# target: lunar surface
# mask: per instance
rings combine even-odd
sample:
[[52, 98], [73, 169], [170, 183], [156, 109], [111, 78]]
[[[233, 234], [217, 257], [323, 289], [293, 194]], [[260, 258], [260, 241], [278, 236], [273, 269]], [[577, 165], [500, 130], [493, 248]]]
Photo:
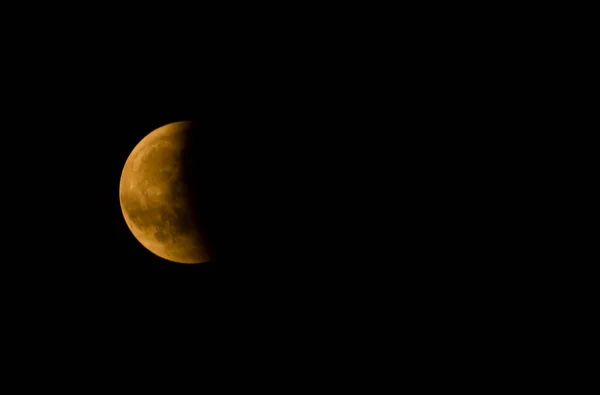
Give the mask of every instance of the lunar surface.
[[194, 215], [189, 189], [185, 176], [184, 156], [186, 149], [186, 143], [191, 126], [189, 121], [171, 123], [156, 129], [139, 142], [126, 161], [120, 181], [120, 203], [126, 223], [137, 240], [150, 251], [162, 258], [175, 262], [189, 264], [200, 263], [210, 260], [208, 250], [203, 242], [201, 229]]

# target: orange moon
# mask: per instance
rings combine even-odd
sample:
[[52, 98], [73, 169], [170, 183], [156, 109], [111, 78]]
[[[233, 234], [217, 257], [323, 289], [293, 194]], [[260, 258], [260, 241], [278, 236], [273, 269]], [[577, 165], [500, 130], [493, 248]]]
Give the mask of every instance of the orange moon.
[[185, 152], [187, 139], [192, 127], [189, 121], [169, 123], [153, 131], [139, 142], [127, 159], [121, 175], [119, 192], [120, 204], [125, 221], [136, 239], [147, 249], [156, 255], [170, 261], [186, 264], [202, 263], [210, 260], [208, 250], [203, 242], [201, 229], [192, 212], [192, 204], [188, 186], [186, 182], [183, 156]]

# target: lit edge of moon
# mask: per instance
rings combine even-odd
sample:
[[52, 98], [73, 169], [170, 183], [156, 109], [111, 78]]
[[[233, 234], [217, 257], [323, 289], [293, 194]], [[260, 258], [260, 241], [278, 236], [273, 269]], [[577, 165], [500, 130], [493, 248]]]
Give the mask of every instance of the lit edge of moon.
[[210, 258], [200, 233], [199, 224], [193, 222], [189, 214], [190, 210], [189, 196], [183, 191], [180, 178], [182, 174], [181, 151], [184, 147], [185, 134], [191, 126], [190, 120], [166, 124], [152, 131], [139, 142], [128, 156], [122, 171], [119, 188], [119, 199], [122, 213], [129, 229], [137, 240], [148, 250], [159, 257], [169, 261], [184, 264], [196, 264], [208, 262]]

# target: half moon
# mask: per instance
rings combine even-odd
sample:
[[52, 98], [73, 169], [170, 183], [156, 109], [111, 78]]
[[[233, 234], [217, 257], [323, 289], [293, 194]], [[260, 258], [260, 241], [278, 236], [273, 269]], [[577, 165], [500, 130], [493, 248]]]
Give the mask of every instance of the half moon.
[[201, 228], [193, 211], [193, 204], [189, 186], [185, 176], [185, 164], [186, 145], [193, 125], [188, 121], [169, 123], [153, 131], [140, 141], [130, 154], [124, 166], [120, 181], [119, 195], [121, 208], [127, 225], [135, 237], [143, 246], [156, 255], [170, 261], [187, 264], [200, 263], [210, 260], [208, 250], [203, 240]]

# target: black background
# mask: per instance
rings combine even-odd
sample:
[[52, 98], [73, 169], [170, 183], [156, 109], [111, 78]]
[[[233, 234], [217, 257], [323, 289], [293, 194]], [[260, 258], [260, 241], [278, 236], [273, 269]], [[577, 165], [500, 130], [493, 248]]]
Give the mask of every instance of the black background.
[[[197, 120], [204, 148], [200, 166], [215, 171], [199, 185], [213, 193], [205, 202], [208, 211], [228, 213], [213, 221], [234, 234], [227, 236], [236, 251], [248, 260], [274, 261], [278, 267], [292, 258], [309, 262], [318, 253], [306, 247], [316, 244], [305, 237], [322, 231], [322, 238], [330, 240], [344, 199], [337, 199], [329, 192], [362, 172], [347, 167], [355, 162], [362, 167], [364, 139], [374, 128], [364, 106], [357, 111], [364, 98], [352, 70], [360, 59], [356, 48], [364, 39], [324, 40], [321, 34], [304, 35], [307, 28], [291, 28], [296, 34], [285, 33], [286, 20], [281, 19], [281, 26], [263, 27], [245, 24], [205, 24], [201, 20], [177, 21], [177, 26], [130, 26], [128, 19], [119, 25], [113, 19], [97, 22], [81, 21], [75, 30], [54, 27], [28, 46], [20, 44], [14, 49], [24, 56], [8, 56], [3, 81], [4, 157], [8, 204], [4, 219], [14, 257], [5, 267], [88, 273], [98, 272], [215, 271], [215, 263], [187, 266], [172, 264], [154, 256], [136, 241], [124, 222], [119, 203], [118, 190], [121, 171], [130, 152], [141, 139], [156, 128], [171, 122], [188, 119]], [[318, 214], [324, 210], [329, 213], [325, 219]], [[371, 127], [362, 127], [368, 119]]]

